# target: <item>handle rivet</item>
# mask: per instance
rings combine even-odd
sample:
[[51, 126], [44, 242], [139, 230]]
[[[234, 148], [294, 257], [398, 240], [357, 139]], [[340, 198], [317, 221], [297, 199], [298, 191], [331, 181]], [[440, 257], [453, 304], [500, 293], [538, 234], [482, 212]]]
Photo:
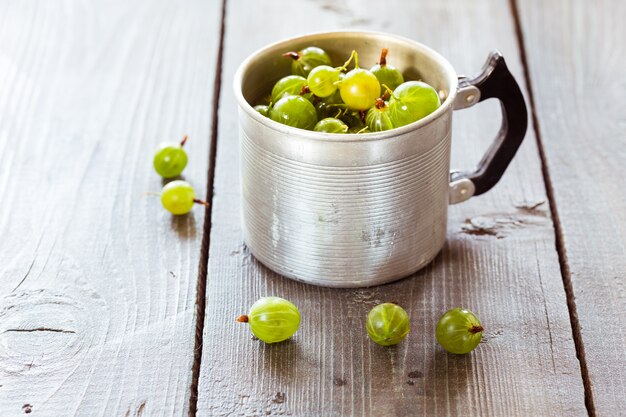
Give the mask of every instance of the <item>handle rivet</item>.
[[459, 89], [457, 93], [457, 97], [455, 101], [455, 110], [471, 107], [480, 101], [481, 93], [479, 89], [475, 86], [471, 85], [464, 85]]
[[467, 177], [454, 180], [450, 183], [449, 196], [449, 200], [450, 204], [455, 204], [466, 200], [473, 196], [475, 191], [475, 187], [473, 182]]

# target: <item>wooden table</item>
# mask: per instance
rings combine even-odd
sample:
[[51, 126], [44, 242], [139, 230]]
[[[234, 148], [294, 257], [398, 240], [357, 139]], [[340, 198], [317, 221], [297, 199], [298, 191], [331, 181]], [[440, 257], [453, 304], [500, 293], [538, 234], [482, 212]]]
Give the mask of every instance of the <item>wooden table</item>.
[[[626, 415], [626, 189], [623, 176], [626, 160], [625, 1], [387, 1], [279, 0], [171, 1], [159, 0], [67, 2], [0, 0], [0, 415], [68, 416], [273, 415], [296, 416], [609, 416]], [[239, 217], [238, 146], [236, 105], [231, 86], [235, 69], [248, 54], [267, 43], [298, 34], [340, 28], [372, 29], [400, 34], [428, 44], [446, 56], [460, 73], [477, 73], [490, 49], [499, 48], [522, 85], [532, 115], [526, 140], [501, 182], [490, 192], [450, 209], [447, 246], [432, 264], [412, 277], [381, 287], [351, 290], [317, 288], [282, 278], [259, 264], [243, 246]], [[207, 211], [198, 205], [189, 216], [171, 217], [149, 193], [163, 186], [150, 164], [157, 143], [177, 139], [187, 132], [190, 162], [184, 175], [213, 205]], [[248, 330], [233, 319], [263, 295], [280, 295], [298, 304], [304, 318], [299, 332], [290, 342], [270, 346], [251, 339]], [[498, 104], [489, 102], [454, 115], [453, 167], [471, 169], [488, 146], [500, 123]], [[446, 309], [461, 305], [476, 311], [486, 327], [484, 342], [470, 356], [447, 355], [434, 340], [435, 321]], [[364, 314], [376, 303], [393, 300], [408, 308], [413, 329], [407, 340], [394, 348], [382, 348], [369, 341], [363, 327]]]

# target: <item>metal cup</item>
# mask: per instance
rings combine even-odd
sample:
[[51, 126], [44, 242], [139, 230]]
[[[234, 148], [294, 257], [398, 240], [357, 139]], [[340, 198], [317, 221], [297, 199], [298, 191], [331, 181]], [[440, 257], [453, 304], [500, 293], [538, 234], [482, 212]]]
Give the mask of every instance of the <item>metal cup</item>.
[[[390, 282], [409, 275], [429, 263], [442, 248], [446, 237], [447, 207], [489, 190], [500, 178], [523, 140], [527, 125], [527, 111], [521, 91], [498, 51], [491, 53], [481, 73], [474, 79], [459, 78], [449, 62], [430, 48], [409, 39], [384, 33], [343, 31], [312, 34], [275, 43], [254, 53], [242, 63], [235, 76], [234, 89], [239, 106], [243, 234], [245, 242], [254, 256], [271, 269], [287, 277], [311, 284], [335, 287], [364, 287]], [[299, 50], [308, 46], [319, 46], [328, 52], [333, 62], [343, 62], [352, 50], [358, 50], [360, 63], [371, 65], [376, 62], [383, 47], [388, 48], [393, 65], [402, 70], [406, 79], [421, 79], [435, 88], [445, 99], [435, 112], [416, 122], [393, 130], [363, 134], [328, 134], [298, 129], [277, 123], [255, 111], [253, 107], [278, 79], [290, 73], [290, 60], [280, 56], [286, 52]], [[474, 173], [449, 172], [452, 110], [468, 107], [491, 97], [501, 100], [503, 117], [501, 131]]]

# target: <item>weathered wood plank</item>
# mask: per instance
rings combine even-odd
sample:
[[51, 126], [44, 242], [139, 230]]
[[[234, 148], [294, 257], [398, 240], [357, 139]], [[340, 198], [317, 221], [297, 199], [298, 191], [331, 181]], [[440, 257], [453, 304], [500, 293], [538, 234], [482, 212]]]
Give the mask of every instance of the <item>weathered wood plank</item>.
[[159, 141], [176, 140], [188, 133], [189, 166], [183, 175], [205, 196], [215, 62], [219, 32], [219, 3], [190, 0], [176, 3], [153, 0], [128, 2], [0, 2], [0, 237], [0, 415], [15, 416], [27, 412], [42, 416], [72, 416], [184, 415], [188, 412], [192, 373], [195, 327], [194, 309], [203, 226], [204, 210], [197, 207], [190, 216], [173, 218], [161, 208], [158, 197], [144, 195], [149, 191], [159, 191], [163, 183], [153, 171], [151, 156]]
[[[369, 289], [341, 290], [314, 287], [284, 279], [259, 264], [242, 245], [238, 214], [239, 196], [236, 103], [230, 91], [234, 70], [250, 52], [270, 42], [305, 32], [355, 27], [390, 31], [417, 39], [444, 53], [460, 72], [477, 72], [490, 49], [501, 48], [515, 74], [522, 75], [512, 17], [507, 4], [499, 1], [459, 2], [385, 2], [353, 2], [319, 1], [304, 2], [243, 0], [228, 3], [226, 26], [223, 92], [220, 105], [213, 220], [208, 270], [206, 314], [197, 415], [406, 415], [566, 415], [586, 415], [580, 371], [577, 363], [554, 240], [554, 231], [546, 203], [532, 207], [546, 198], [532, 130], [506, 176], [491, 193], [450, 209], [449, 242], [439, 257], [427, 269], [401, 282]], [[261, 296], [280, 295], [299, 305], [304, 320], [292, 341], [272, 346], [251, 340], [247, 329], [233, 320]], [[487, 103], [456, 115], [453, 145], [454, 167], [469, 168], [477, 163], [499, 126], [498, 103]], [[473, 355], [455, 356], [444, 353], [435, 342], [434, 327], [441, 312], [460, 304], [474, 310], [488, 327], [486, 341]], [[363, 320], [370, 307], [385, 301], [395, 301], [406, 307], [412, 318], [413, 330], [406, 341], [394, 348], [382, 348], [368, 341]]]
[[567, 267], [565, 279], [571, 284], [582, 342], [581, 351], [588, 369], [590, 404], [600, 416], [622, 415], [626, 406], [626, 293], [624, 289], [626, 266], [626, 194], [621, 173], [626, 162], [626, 84], [621, 74], [626, 66], [626, 28], [623, 21], [626, 14], [626, 3], [617, 1], [585, 2], [556, 1], [552, 2], [524, 1], [518, 5], [535, 105], [535, 109], [545, 161], [551, 181], [553, 198], [560, 222], [560, 242]]

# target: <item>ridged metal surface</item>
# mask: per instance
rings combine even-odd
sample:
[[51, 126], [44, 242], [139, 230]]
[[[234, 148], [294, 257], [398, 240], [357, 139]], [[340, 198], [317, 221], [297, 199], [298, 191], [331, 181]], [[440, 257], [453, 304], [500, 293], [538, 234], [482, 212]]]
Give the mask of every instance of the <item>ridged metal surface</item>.
[[324, 167], [292, 161], [263, 149], [242, 130], [241, 143], [244, 237], [253, 254], [262, 262], [279, 273], [301, 280], [329, 286], [351, 286], [374, 285], [407, 275], [429, 262], [439, 251], [445, 240], [448, 194], [450, 135], [446, 136], [428, 151], [389, 163], [358, 167]]
[[[257, 259], [280, 274], [312, 284], [339, 287], [371, 286], [399, 279], [421, 268], [436, 256], [445, 242], [449, 185], [450, 132], [453, 96], [456, 91], [456, 76], [447, 63], [430, 51], [400, 38], [381, 39], [381, 34], [345, 33], [320, 38], [298, 39], [293, 49], [302, 44], [317, 44], [335, 53], [333, 49], [351, 47], [371, 57], [381, 42], [396, 52], [397, 61], [421, 62], [421, 78], [447, 92], [449, 98], [438, 111], [419, 123], [389, 132], [365, 135], [325, 135], [280, 125], [251, 111], [248, 103], [242, 104], [244, 96], [253, 97], [270, 88], [275, 74], [262, 72], [264, 68], [278, 69], [268, 64], [285, 45], [274, 46], [243, 65], [235, 85], [240, 101], [240, 138], [242, 189], [242, 217], [245, 242]], [[256, 79], [251, 83], [246, 68], [256, 68], [248, 73]]]

